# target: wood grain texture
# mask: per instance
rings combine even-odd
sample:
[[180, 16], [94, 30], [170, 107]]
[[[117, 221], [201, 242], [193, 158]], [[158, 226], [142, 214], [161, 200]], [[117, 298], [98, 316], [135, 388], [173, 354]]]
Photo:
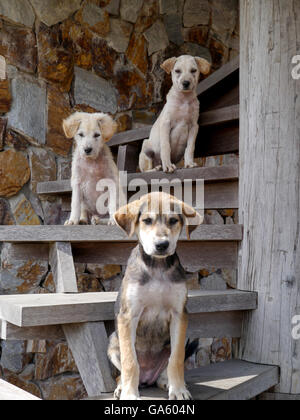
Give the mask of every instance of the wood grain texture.
[[87, 392], [90, 397], [99, 395], [104, 392], [110, 392], [114, 390], [116, 386], [115, 382], [112, 378], [111, 371], [107, 355], [108, 341], [106, 330], [103, 322], [91, 322], [82, 324], [62, 325], [69, 347], [71, 350], [75, 360]]
[[[194, 400], [250, 400], [274, 386], [278, 383], [279, 371], [277, 367], [253, 364], [236, 360], [213, 364], [209, 366], [191, 370], [186, 372], [186, 382]], [[162, 391], [157, 388], [149, 388], [141, 391], [142, 399], [149, 400], [167, 400], [167, 393]], [[96, 399], [103, 400], [110, 400], [114, 398], [110, 393], [102, 396]]]
[[56, 292], [61, 293], [76, 293], [78, 292], [76, 275], [73, 257], [71, 244], [68, 242], [57, 242], [50, 244], [49, 255], [49, 263], [50, 263], [54, 281], [56, 285]]
[[[130, 239], [116, 226], [110, 226], [105, 225], [101, 226], [13, 226], [0, 226], [0, 242], [23, 243], [33, 243], [38, 242], [42, 243], [59, 242], [69, 242], [73, 243], [88, 242], [109, 242], [113, 241], [128, 242], [136, 242], [136, 239]], [[240, 241], [242, 238], [242, 226], [238, 225], [202, 225], [193, 232], [191, 239], [193, 241]], [[179, 240], [187, 240], [185, 232], [183, 232]]]
[[292, 317], [299, 315], [300, 301], [300, 237], [299, 233], [300, 207], [300, 173], [299, 169], [300, 155], [300, 108], [299, 104], [300, 90], [300, 83], [292, 78], [292, 58], [299, 50], [300, 28], [300, 5], [298, 0], [275, 0], [257, 1], [241, 0], [241, 91], [240, 176], [240, 221], [244, 226], [245, 235], [241, 246], [238, 289], [257, 291], [259, 297], [258, 310], [246, 316], [240, 356], [245, 360], [281, 366], [280, 385], [276, 388], [279, 393], [300, 394], [300, 342], [292, 339]]
[[[0, 296], [0, 318], [18, 327], [29, 327], [53, 325], [81, 323], [114, 320], [114, 307], [117, 296], [116, 292], [101, 292], [100, 293], [68, 294], [17, 295], [4, 296]], [[257, 297], [256, 293], [241, 292], [234, 290], [228, 290], [226, 291], [190, 291], [187, 304], [187, 310], [188, 314], [255, 310], [257, 306]]]
[[[186, 169], [179, 169], [173, 174], [167, 174], [163, 172], [147, 173], [128, 173], [128, 182], [138, 179], [144, 180], [150, 185], [152, 180], [158, 180], [167, 179], [170, 181], [174, 179], [179, 179], [182, 181], [189, 179], [195, 180], [200, 179], [210, 183], [214, 182], [229, 181], [238, 181], [239, 169], [237, 165], [224, 165], [226, 166], [214, 167], [209, 167]], [[60, 195], [71, 194], [71, 185], [69, 180], [64, 180], [60, 181], [54, 181], [38, 183], [37, 190], [39, 194], [43, 194], [52, 195], [50, 194]]]

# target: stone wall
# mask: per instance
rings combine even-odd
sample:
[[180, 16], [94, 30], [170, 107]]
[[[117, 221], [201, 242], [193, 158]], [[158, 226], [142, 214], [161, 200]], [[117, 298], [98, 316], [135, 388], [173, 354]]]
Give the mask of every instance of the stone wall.
[[[165, 96], [170, 86], [170, 80], [160, 68], [160, 64], [167, 58], [187, 53], [204, 57], [211, 61], [215, 70], [238, 54], [239, 33], [238, 20], [238, 0], [1, 0], [0, 7], [0, 224], [13, 225], [62, 224], [67, 217], [60, 200], [47, 197], [41, 198], [36, 193], [37, 182], [69, 178], [72, 143], [64, 137], [61, 126], [62, 120], [75, 110], [109, 112], [116, 118], [120, 131], [152, 123], [163, 105]], [[0, 376], [45, 399], [78, 399], [85, 396], [85, 391], [72, 357], [65, 342], [48, 342], [2, 342], [0, 346]], [[47, 261], [13, 261], [10, 256], [10, 249], [7, 245], [3, 250], [1, 261], [0, 294], [29, 293], [48, 293], [54, 291], [53, 279]], [[113, 266], [99, 266], [80, 264], [76, 266], [80, 291], [118, 290], [125, 267]], [[200, 340], [200, 350], [190, 365], [201, 365], [229, 358], [232, 352], [232, 342], [228, 340], [204, 340]], [[190, 287], [223, 288], [235, 286], [235, 272], [212, 268], [196, 274]], [[207, 211], [206, 223], [234, 223], [237, 216], [234, 211]], [[236, 162], [237, 156], [226, 156], [199, 160], [202, 166]]]

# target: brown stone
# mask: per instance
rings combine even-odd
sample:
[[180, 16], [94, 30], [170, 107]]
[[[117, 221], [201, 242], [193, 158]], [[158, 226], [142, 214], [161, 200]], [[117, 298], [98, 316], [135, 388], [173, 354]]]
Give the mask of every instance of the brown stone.
[[141, 10], [138, 18], [135, 25], [135, 32], [142, 34], [140, 33], [142, 33], [152, 26], [158, 17], [159, 15], [159, 8], [158, 1], [156, 0], [147, 0], [149, 1], [145, 1]]
[[1, 29], [0, 34], [0, 55], [5, 56], [8, 63], [17, 67], [21, 70], [26, 72], [33, 73], [36, 71], [37, 63], [37, 55], [36, 40], [34, 32], [30, 29], [17, 27], [6, 25]]
[[17, 150], [21, 150], [25, 151], [30, 144], [28, 140], [22, 135], [10, 129], [8, 129], [5, 138], [5, 145], [11, 147], [12, 147]]
[[94, 4], [90, 2], [85, 2], [82, 9], [77, 13], [75, 19], [81, 24], [88, 27], [94, 32], [98, 34], [103, 37], [104, 37], [109, 33], [110, 29], [110, 25], [109, 16], [108, 12]]
[[10, 87], [10, 81], [8, 80], [0, 80], [0, 113], [5, 113], [9, 112], [11, 104], [12, 99]]
[[52, 401], [55, 400], [81, 400], [87, 397], [86, 391], [80, 376], [79, 374], [73, 374], [66, 376], [62, 375], [54, 377], [44, 381], [39, 381], [38, 383], [42, 391], [43, 399]]
[[132, 36], [126, 53], [127, 57], [135, 67], [139, 69], [143, 74], [147, 74], [149, 65], [147, 47], [147, 43], [143, 35], [138, 35], [134, 33]]
[[21, 152], [17, 152], [13, 150], [9, 150], [0, 152], [0, 196], [5, 197], [11, 197], [17, 193], [30, 179], [30, 170], [27, 159]]
[[3, 148], [4, 144], [5, 132], [6, 134], [7, 119], [5, 118], [0, 118], [0, 152]]
[[127, 114], [123, 114], [115, 118], [116, 121], [118, 125], [118, 132], [122, 132], [127, 131], [132, 129], [132, 120], [131, 116]]
[[36, 149], [31, 151], [30, 155], [31, 177], [31, 181], [32, 191], [36, 192], [37, 185], [39, 182], [56, 181], [56, 162], [54, 156], [50, 154], [47, 150], [40, 149]]
[[52, 344], [46, 353], [47, 354], [37, 354], [36, 358], [35, 371], [35, 380], [44, 380], [57, 375], [68, 372], [78, 372], [75, 362], [69, 349], [66, 343], [61, 343], [57, 344]]
[[214, 38], [211, 38], [209, 42], [209, 47], [212, 59], [213, 65], [216, 69], [220, 67], [228, 61], [229, 49], [221, 42]]
[[40, 77], [49, 82], [56, 84], [61, 91], [68, 92], [70, 89], [74, 73], [74, 58], [70, 53], [61, 49], [59, 45], [59, 33], [56, 27], [51, 29], [41, 25], [38, 34], [38, 49], [39, 59], [38, 70]]
[[14, 217], [16, 221], [17, 225], [40, 225], [41, 223], [40, 219], [39, 218], [36, 214], [29, 200], [22, 194], [21, 193], [20, 198], [16, 199], [14, 204], [12, 205], [12, 209]]
[[62, 121], [70, 115], [72, 111], [70, 105], [68, 96], [61, 93], [58, 89], [49, 86], [48, 91], [47, 103], [48, 107], [48, 130], [47, 134], [46, 145], [56, 154], [62, 156], [68, 156], [71, 150], [72, 146], [72, 140], [66, 138], [62, 126]]
[[87, 70], [91, 70], [93, 65], [92, 43], [93, 39], [93, 33], [87, 28], [81, 26], [69, 20], [64, 22], [61, 26], [62, 46], [73, 55], [75, 65], [79, 67], [83, 68]]
[[3, 199], [0, 199], [0, 225], [15, 225], [14, 220], [11, 214], [9, 205], [7, 201]]
[[125, 111], [132, 108], [144, 108], [151, 103], [153, 90], [153, 85], [151, 82], [147, 82], [144, 78], [141, 77], [137, 71], [132, 71], [124, 69], [117, 72], [115, 79], [115, 86], [119, 93], [118, 104], [120, 111]]
[[186, 42], [197, 43], [197, 44], [205, 46], [207, 42], [208, 38], [208, 34], [209, 30], [207, 26], [198, 26], [196, 27], [190, 28], [184, 30], [184, 39]]
[[77, 282], [78, 288], [79, 293], [98, 292], [102, 292], [103, 288], [99, 280], [95, 275], [89, 274], [83, 273], [85, 274], [78, 274], [77, 278]]
[[215, 362], [223, 362], [231, 359], [231, 339], [225, 338], [221, 339], [215, 339], [212, 345], [212, 361]]
[[55, 293], [56, 291], [56, 285], [54, 281], [53, 274], [51, 271], [50, 273], [48, 273], [46, 278], [44, 282], [43, 283], [42, 287], [49, 293]]
[[109, 79], [114, 77], [114, 70], [115, 64], [118, 58], [116, 51], [109, 47], [106, 41], [96, 36], [93, 40], [92, 52], [93, 56], [93, 67], [97, 75], [104, 78], [109, 78]]

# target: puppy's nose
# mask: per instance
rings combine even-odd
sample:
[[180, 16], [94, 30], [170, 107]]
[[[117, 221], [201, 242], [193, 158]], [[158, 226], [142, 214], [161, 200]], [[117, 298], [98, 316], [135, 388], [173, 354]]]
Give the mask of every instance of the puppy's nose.
[[89, 155], [90, 155], [93, 149], [91, 148], [86, 148], [85, 151], [86, 154]]
[[191, 83], [188, 81], [184, 81], [183, 83], [183, 87], [186, 89], [188, 89], [189, 88]]
[[168, 249], [169, 245], [169, 241], [163, 241], [156, 244], [156, 250], [160, 252], [166, 251]]

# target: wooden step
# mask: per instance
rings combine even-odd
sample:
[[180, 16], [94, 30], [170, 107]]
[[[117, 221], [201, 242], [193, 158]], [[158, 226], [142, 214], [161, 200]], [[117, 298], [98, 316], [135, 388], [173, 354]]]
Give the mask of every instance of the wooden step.
[[[109, 226], [105, 225], [95, 226], [52, 226], [0, 226], [0, 242], [21, 243], [38, 243], [65, 242], [77, 243], [92, 242], [137, 242], [134, 238], [128, 238], [126, 234], [122, 232], [120, 228], [116, 226]], [[193, 232], [191, 241], [242, 241], [242, 225], [201, 225]], [[181, 236], [180, 240], [187, 240], [185, 232]]]
[[28, 400], [40, 400], [40, 399], [33, 395], [9, 383], [0, 379], [0, 401], [10, 401], [14, 400], [18, 401], [23, 400], [21, 401]]
[[[190, 180], [203, 180], [207, 183], [234, 181], [238, 181], [239, 169], [237, 165], [228, 166], [210, 167], [187, 169], [179, 169], [173, 174], [167, 174], [163, 172], [130, 173], [128, 173], [128, 181], [139, 179], [145, 180], [150, 185], [152, 180], [158, 180], [167, 179], [171, 181], [177, 179], [183, 181], [187, 179]], [[70, 180], [60, 180], [58, 181], [51, 181], [38, 183], [37, 188], [37, 194], [60, 195], [70, 194], [72, 190]]]
[[[53, 294], [40, 294], [0, 296], [0, 318], [4, 321], [19, 327], [33, 327], [55, 325], [114, 320], [114, 307], [117, 297], [117, 293], [113, 292], [102, 292], [98, 293], [66, 294], [59, 293]], [[231, 312], [238, 311], [253, 310], [257, 308], [257, 293], [245, 292], [233, 290], [221, 291], [194, 291], [189, 291], [187, 306], [187, 311], [193, 321], [194, 315], [199, 314], [213, 314], [219, 312]]]
[[220, 83], [224, 83], [228, 77], [229, 77], [233, 74], [239, 71], [240, 61], [240, 57], [238, 56], [232, 60], [228, 63], [224, 65], [218, 70], [204, 80], [199, 83], [197, 91], [198, 95], [200, 96], [202, 95], [210, 89], [214, 87], [217, 87]]
[[[140, 180], [147, 182], [150, 193], [151, 187], [154, 188], [163, 180], [176, 181], [184, 182], [186, 180], [204, 180], [204, 203], [205, 209], [238, 209], [238, 165], [231, 166], [209, 167], [189, 169], [182, 169], [178, 170], [173, 174], [167, 174], [163, 172], [139, 173], [127, 173], [127, 184]], [[69, 180], [64, 180], [60, 181], [56, 181], [39, 183], [37, 189], [38, 194], [59, 195], [63, 196], [63, 211], [70, 211], [71, 205], [71, 185]], [[134, 192], [128, 194], [129, 198]]]
[[[279, 368], [274, 366], [260, 365], [237, 360], [232, 360], [196, 369], [186, 372], [186, 382], [189, 389], [194, 400], [249, 400], [256, 397], [279, 383]], [[143, 400], [167, 400], [167, 393], [156, 388], [141, 389], [141, 395]], [[113, 394], [102, 394], [101, 396], [93, 399], [102, 400], [113, 400]]]

